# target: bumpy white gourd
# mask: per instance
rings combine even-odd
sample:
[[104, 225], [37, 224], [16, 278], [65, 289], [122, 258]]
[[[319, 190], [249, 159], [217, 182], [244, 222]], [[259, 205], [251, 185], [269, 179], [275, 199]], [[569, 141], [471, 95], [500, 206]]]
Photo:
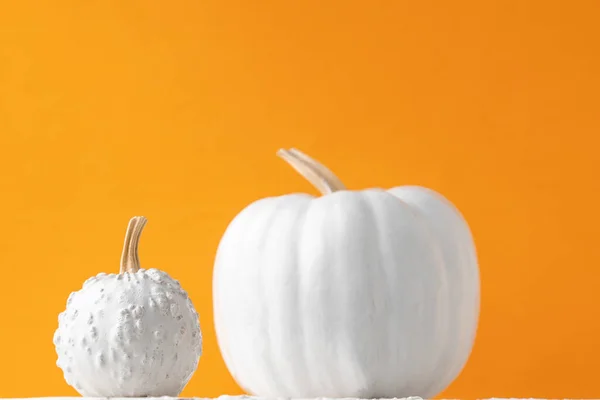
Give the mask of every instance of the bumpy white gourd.
[[164, 272], [156, 269], [140, 269], [138, 254], [138, 241], [147, 220], [143, 217], [134, 217], [130, 222], [127, 230], [119, 274], [109, 274], [101, 273], [85, 282], [82, 289], [71, 294], [68, 299], [66, 310], [59, 315], [59, 325], [53, 338], [58, 358], [57, 364], [63, 371], [66, 381], [82, 395], [88, 397], [114, 397], [177, 396], [183, 389], [195, 371], [202, 351], [202, 339], [198, 315], [190, 299], [179, 283]]
[[305, 194], [293, 194], [257, 200], [239, 213], [229, 225], [219, 245], [214, 267], [213, 292], [215, 326], [220, 349], [230, 373], [242, 388], [256, 396], [301, 398], [322, 397], [388, 398], [412, 396], [432, 398], [449, 385], [461, 371], [470, 355], [478, 325], [480, 284], [477, 257], [469, 227], [457, 209], [441, 195], [424, 187], [402, 186], [388, 190], [376, 189], [350, 191], [325, 167], [297, 150], [281, 150], [277, 153], [323, 193], [318, 198]]

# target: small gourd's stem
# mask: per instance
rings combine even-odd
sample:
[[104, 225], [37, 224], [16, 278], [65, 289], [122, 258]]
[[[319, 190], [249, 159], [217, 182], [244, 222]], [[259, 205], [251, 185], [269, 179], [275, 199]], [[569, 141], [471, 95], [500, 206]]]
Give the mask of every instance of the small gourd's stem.
[[336, 191], [345, 190], [345, 185], [327, 168], [322, 164], [296, 149], [279, 149], [277, 155], [284, 160], [313, 185], [320, 193], [324, 195], [332, 193]]
[[140, 263], [138, 253], [138, 247], [141, 234], [147, 222], [146, 218], [142, 216], [136, 216], [131, 219], [128, 226], [125, 237], [124, 245], [121, 258], [120, 269], [120, 273], [126, 273], [124, 272], [135, 273], [140, 269]]

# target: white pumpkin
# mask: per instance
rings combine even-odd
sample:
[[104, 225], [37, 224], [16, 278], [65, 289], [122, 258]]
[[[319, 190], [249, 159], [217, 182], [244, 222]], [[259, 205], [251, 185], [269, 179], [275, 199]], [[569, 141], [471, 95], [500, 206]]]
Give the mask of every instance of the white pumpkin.
[[68, 299], [66, 310], [59, 315], [59, 325], [53, 338], [58, 358], [57, 364], [63, 371], [66, 381], [82, 395], [88, 397], [115, 397], [178, 396], [195, 371], [202, 351], [202, 340], [198, 315], [190, 299], [179, 283], [164, 272], [156, 269], [140, 269], [138, 254], [138, 241], [147, 219], [141, 217], [133, 217], [128, 226], [119, 274], [109, 274], [101, 273], [85, 282], [82, 289], [71, 294]]
[[470, 354], [478, 325], [480, 283], [475, 247], [468, 225], [454, 206], [438, 193], [422, 187], [402, 186], [387, 190], [377, 189], [350, 191], [325, 167], [297, 150], [279, 150], [279, 155], [320, 190], [323, 196], [316, 198], [307, 194], [292, 194], [258, 200], [239, 213], [229, 225], [219, 245], [214, 266], [213, 291], [215, 329], [222, 355], [231, 374], [244, 390], [257, 396], [306, 398], [321, 397], [390, 398], [412, 396], [431, 398], [448, 386], [460, 373]]

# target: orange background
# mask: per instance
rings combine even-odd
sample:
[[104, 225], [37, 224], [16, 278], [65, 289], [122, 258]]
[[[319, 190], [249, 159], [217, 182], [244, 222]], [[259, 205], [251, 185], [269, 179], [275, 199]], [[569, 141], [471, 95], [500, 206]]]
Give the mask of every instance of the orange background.
[[128, 1], [22, 0], [4, 2], [0, 8], [0, 91], [1, 265], [0, 397], [74, 395], [56, 366], [52, 335], [68, 295], [98, 271], [116, 272], [127, 220], [138, 213], [150, 218], [139, 249], [143, 267], [161, 267], [183, 282], [200, 313], [206, 345], [199, 369], [183, 394], [191, 397], [240, 393], [220, 358], [212, 325], [211, 274], [216, 246], [229, 221], [243, 206], [260, 197], [312, 189], [274, 154], [278, 147], [296, 146], [330, 166], [351, 188], [416, 184], [432, 187], [453, 200], [469, 220], [479, 248], [482, 280], [482, 311], [476, 347], [462, 376], [441, 396], [466, 398], [500, 396], [600, 397], [600, 331], [598, 283], [600, 279], [599, 212], [600, 1], [313, 1]]

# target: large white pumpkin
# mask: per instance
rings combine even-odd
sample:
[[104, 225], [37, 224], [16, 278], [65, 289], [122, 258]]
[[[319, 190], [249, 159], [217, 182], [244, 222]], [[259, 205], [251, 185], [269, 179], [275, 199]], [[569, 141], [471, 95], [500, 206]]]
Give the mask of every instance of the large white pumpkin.
[[411, 396], [430, 398], [442, 391], [458, 376], [470, 355], [478, 325], [480, 286], [476, 251], [468, 225], [454, 206], [438, 193], [422, 187], [402, 186], [387, 190], [377, 189], [350, 191], [325, 167], [297, 150], [281, 150], [277, 153], [320, 190], [324, 196], [316, 198], [307, 194], [292, 194], [258, 200], [247, 207], [230, 223], [219, 245], [214, 268], [213, 294], [215, 327], [222, 355], [231, 374], [242, 388], [251, 394], [268, 397], [332, 397], [387, 398]]

